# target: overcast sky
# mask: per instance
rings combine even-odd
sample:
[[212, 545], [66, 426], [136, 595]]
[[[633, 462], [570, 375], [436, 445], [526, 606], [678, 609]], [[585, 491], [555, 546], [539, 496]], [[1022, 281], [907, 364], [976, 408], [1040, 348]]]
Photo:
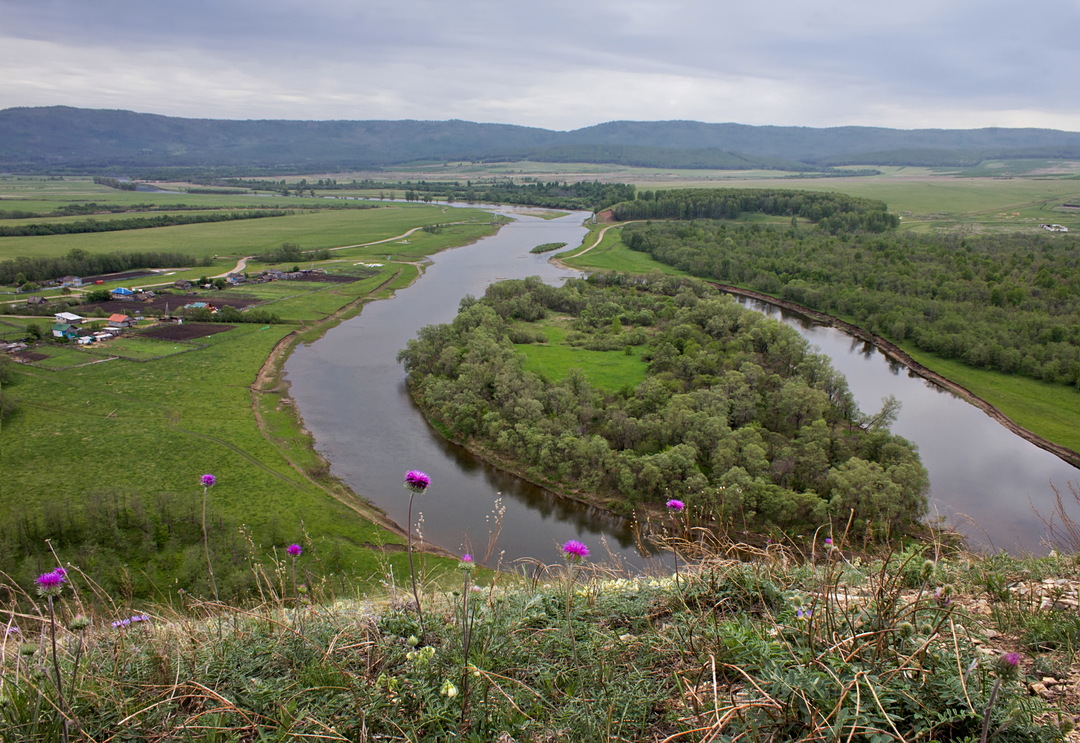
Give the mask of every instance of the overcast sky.
[[819, 127], [861, 125], [910, 128], [1042, 127], [1080, 131], [1080, 0], [909, 0], [903, 3], [863, 0], [455, 0], [0, 0], [0, 107], [57, 105], [122, 109], [184, 117], [243, 119], [458, 119], [568, 130], [614, 120], [688, 120]]

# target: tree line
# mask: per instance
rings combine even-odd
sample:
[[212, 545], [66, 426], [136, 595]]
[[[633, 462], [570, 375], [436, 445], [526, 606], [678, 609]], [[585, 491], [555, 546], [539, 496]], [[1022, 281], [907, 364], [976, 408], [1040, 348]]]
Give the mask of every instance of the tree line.
[[846, 319], [895, 343], [911, 342], [918, 348], [977, 367], [1080, 387], [1080, 253], [1076, 236], [1063, 234], [1002, 233], [970, 236], [897, 232], [875, 235], [843, 233], [831, 235], [812, 230], [700, 220], [627, 225], [621, 237], [627, 246], [696, 276], [750, 288]]
[[61, 257], [38, 257], [20, 256], [12, 260], [0, 261], [0, 284], [12, 284], [21, 285], [27, 282], [39, 282], [65, 276], [90, 276], [120, 272], [142, 268], [184, 267], [201, 265], [208, 266], [212, 263], [211, 257], [197, 258], [189, 254], [165, 252], [120, 252], [93, 254], [76, 247]]
[[619, 221], [665, 219], [691, 220], [696, 219], [734, 219], [744, 214], [753, 213], [801, 218], [814, 222], [822, 231], [833, 233], [860, 231], [879, 233], [899, 226], [899, 217], [889, 213], [885, 202], [855, 197], [840, 193], [769, 189], [677, 189], [668, 191], [646, 191], [633, 200], [615, 204], [612, 208], [613, 215]]
[[252, 210], [216, 213], [184, 214], [166, 214], [101, 221], [91, 218], [69, 222], [34, 223], [16, 226], [0, 226], [0, 237], [16, 237], [87, 233], [130, 230], [183, 225], [286, 216], [294, 212], [287, 210]]
[[[739, 526], [800, 530], [851, 517], [860, 535], [870, 539], [908, 529], [926, 510], [927, 476], [912, 445], [886, 430], [896, 410], [890, 401], [875, 417], [860, 414], [843, 377], [795, 331], [745, 308], [704, 282], [656, 275], [648, 278], [601, 274], [553, 288], [534, 278], [493, 284], [482, 299], [465, 298], [453, 323], [424, 327], [401, 353], [413, 397], [426, 414], [452, 438], [511, 461], [529, 477], [560, 491], [576, 493], [625, 514], [672, 497], [682, 499], [701, 517]], [[561, 322], [569, 328], [566, 343], [619, 354], [638, 346], [648, 367], [644, 382], [611, 393], [590, 385], [586, 370], [574, 369], [560, 380], [526, 370], [524, 360], [531, 343], [547, 338], [536, 323]]]

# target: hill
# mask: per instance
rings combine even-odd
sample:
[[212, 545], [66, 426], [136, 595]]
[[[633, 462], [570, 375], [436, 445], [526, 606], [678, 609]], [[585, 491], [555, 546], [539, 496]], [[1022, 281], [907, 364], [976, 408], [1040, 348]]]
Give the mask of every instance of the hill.
[[174, 168], [253, 173], [312, 172], [318, 170], [376, 169], [396, 164], [419, 161], [516, 160], [596, 162], [658, 167], [828, 171], [839, 164], [971, 165], [989, 157], [1002, 158], [1029, 157], [1080, 158], [1080, 133], [1045, 129], [905, 130], [870, 127], [783, 127], [685, 121], [611, 122], [566, 132], [521, 126], [460, 121], [330, 121], [189, 119], [116, 110], [96, 110], [59, 106], [0, 110], [0, 170], [15, 172], [94, 172], [145, 175], [150, 171]]

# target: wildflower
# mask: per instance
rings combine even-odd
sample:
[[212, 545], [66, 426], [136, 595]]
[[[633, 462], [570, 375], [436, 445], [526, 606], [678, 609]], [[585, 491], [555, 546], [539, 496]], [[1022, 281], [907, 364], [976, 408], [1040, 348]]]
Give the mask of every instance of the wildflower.
[[302, 547], [298, 544], [291, 544], [286, 548], [286, 552], [291, 556], [296, 557], [302, 554]]
[[458, 568], [463, 571], [472, 571], [475, 567], [473, 558], [471, 554], [463, 554], [459, 563]]
[[826, 537], [824, 541], [824, 544], [828, 547], [833, 547], [834, 543], [832, 538], [830, 537]]
[[1004, 653], [996, 660], [995, 669], [999, 677], [1003, 679], [1009, 679], [1016, 678], [1019, 673], [1019, 662], [1021, 658], [1021, 654], [1017, 652]]
[[216, 483], [216, 477], [212, 474], [205, 474], [201, 476], [200, 481], [204, 488], [208, 488], [214, 486]]
[[666, 506], [669, 511], [675, 512], [679, 512], [683, 511], [685, 507], [685, 503], [683, 501], [676, 499], [671, 499], [667, 501]]
[[404, 486], [411, 491], [415, 493], [424, 493], [429, 486], [431, 481], [429, 476], [424, 472], [417, 470], [409, 470], [404, 477]]
[[440, 690], [441, 694], [450, 698], [455, 698], [458, 694], [458, 689], [453, 683], [448, 680], [445, 680]]
[[69, 628], [73, 631], [79, 631], [87, 628], [91, 624], [91, 620], [82, 614], [79, 614], [73, 618], [69, 624]]
[[940, 607], [945, 607], [952, 603], [952, 599], [950, 594], [950, 590], [946, 587], [944, 588], [940, 587], [934, 590], [934, 600]]
[[61, 569], [40, 575], [36, 580], [38, 593], [44, 597], [58, 595], [66, 582], [65, 572]]
[[5, 636], [8, 636], [21, 634], [21, 630], [16, 626], [12, 625], [5, 629]]
[[929, 580], [934, 574], [936, 570], [936, 564], [933, 560], [927, 559], [922, 564], [920, 570], [920, 576], [922, 580]]
[[565, 557], [573, 562], [589, 556], [589, 550], [585, 544], [576, 540], [569, 540], [562, 547], [562, 551]]
[[801, 608], [797, 610], [797, 619], [803, 621], [808, 621], [812, 616], [812, 610], [808, 609], [805, 610]]

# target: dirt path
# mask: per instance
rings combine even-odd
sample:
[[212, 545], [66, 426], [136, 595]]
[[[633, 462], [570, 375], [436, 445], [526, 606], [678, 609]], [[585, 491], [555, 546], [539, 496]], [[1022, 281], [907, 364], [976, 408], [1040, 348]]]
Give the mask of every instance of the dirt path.
[[254, 256], [248, 256], [240, 258], [234, 268], [208, 278], [224, 278], [233, 273], [241, 273], [247, 267], [247, 261]]
[[[595, 234], [595, 240], [589, 245], [573, 255], [563, 256], [567, 259], [577, 258], [600, 245], [604, 237], [609, 230], [615, 228], [620, 228], [626, 225], [642, 221], [644, 220], [634, 220], [615, 224], [609, 224]], [[571, 269], [574, 267], [566, 265], [563, 261], [558, 258], [552, 257], [549, 261], [562, 268]]]

